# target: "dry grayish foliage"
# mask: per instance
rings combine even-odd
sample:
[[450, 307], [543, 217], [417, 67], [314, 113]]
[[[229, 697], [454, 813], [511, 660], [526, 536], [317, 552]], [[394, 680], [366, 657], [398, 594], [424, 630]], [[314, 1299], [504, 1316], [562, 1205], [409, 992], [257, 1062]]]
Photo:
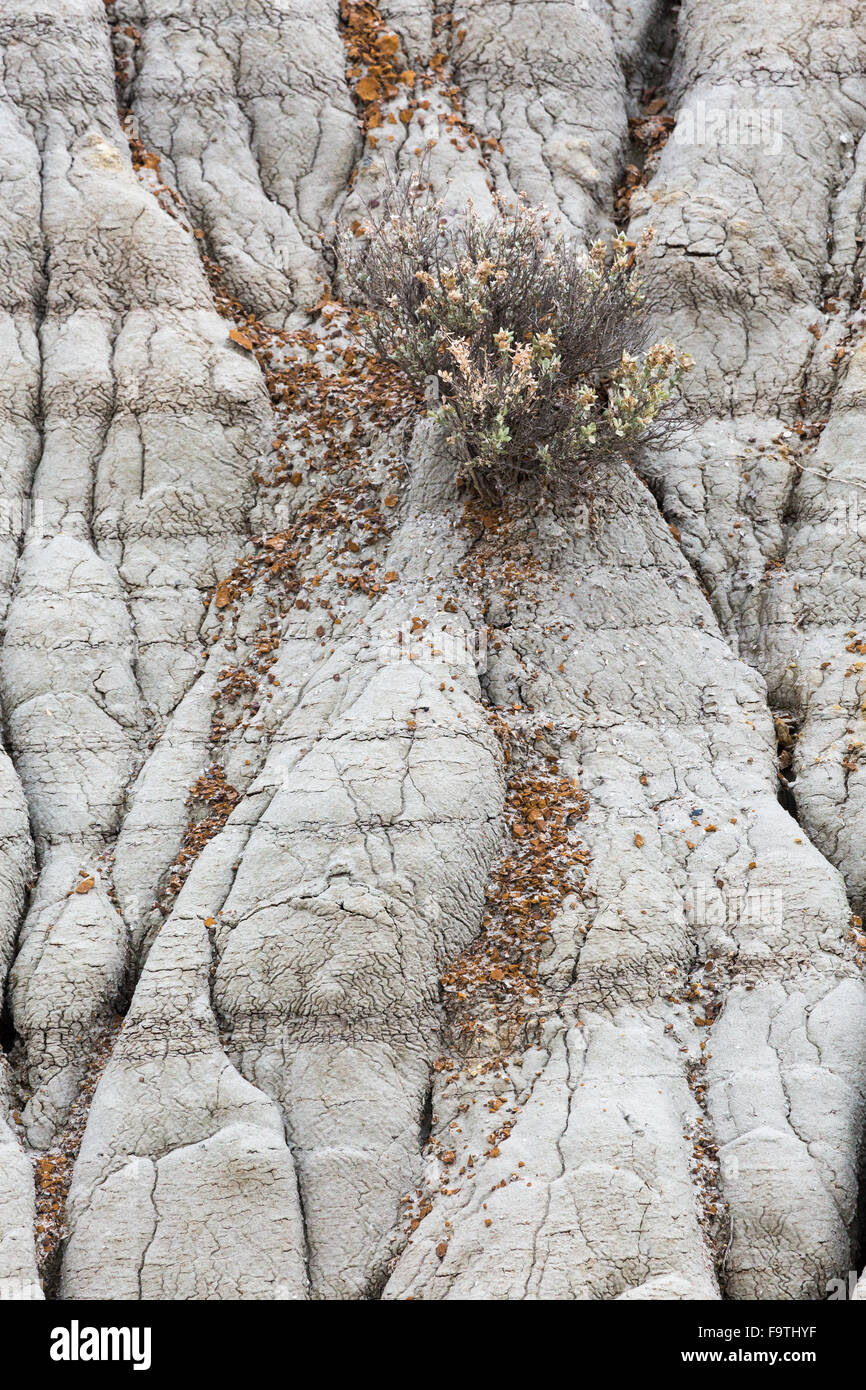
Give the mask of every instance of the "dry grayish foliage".
[[337, 246], [351, 292], [370, 306], [365, 321], [369, 344], [380, 357], [401, 367], [413, 380], [437, 379], [440, 404], [435, 411], [459, 459], [459, 477], [483, 496], [500, 499], [522, 483], [543, 487], [586, 471], [591, 464], [625, 456], [636, 444], [666, 443], [677, 424], [678, 382], [692, 362], [669, 342], [651, 342], [651, 314], [637, 268], [636, 248], [621, 234], [586, 251], [565, 238], [547, 209], [531, 207], [522, 195], [514, 206], [494, 197], [494, 215], [485, 221], [472, 207], [459, 219], [445, 217], [442, 203], [427, 196], [422, 174], [387, 189], [379, 215], [362, 223], [363, 241], [345, 234]]

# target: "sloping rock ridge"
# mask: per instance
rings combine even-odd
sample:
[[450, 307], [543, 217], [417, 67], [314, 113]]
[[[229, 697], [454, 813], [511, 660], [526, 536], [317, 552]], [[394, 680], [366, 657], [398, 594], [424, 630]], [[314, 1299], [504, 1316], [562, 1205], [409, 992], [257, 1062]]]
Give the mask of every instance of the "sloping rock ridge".
[[[376, 1299], [817, 1300], [863, 1273], [866, 1206], [866, 364], [866, 3], [846, 0], [356, 0], [0, 0], [0, 462], [0, 706], [0, 969], [4, 982], [0, 1076], [0, 1298], [82, 1300]], [[666, 450], [603, 471], [591, 503], [483, 514], [455, 484], [453, 458], [419, 388], [369, 353], [335, 258], [335, 239], [422, 159], [433, 191], [454, 215], [524, 193], [584, 244], [616, 222], [634, 242], [652, 225], [648, 269], [664, 334], [695, 359], [685, 388], [694, 426]]]

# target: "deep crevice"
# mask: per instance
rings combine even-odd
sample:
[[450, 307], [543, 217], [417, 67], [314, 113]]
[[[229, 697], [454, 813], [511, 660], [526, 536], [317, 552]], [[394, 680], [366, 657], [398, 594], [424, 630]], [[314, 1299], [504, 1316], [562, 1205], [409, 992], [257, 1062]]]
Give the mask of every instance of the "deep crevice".
[[641, 61], [630, 70], [624, 64], [629, 108], [629, 143], [621, 180], [614, 199], [614, 223], [624, 229], [629, 222], [631, 194], [638, 188], [645, 187], [656, 166], [660, 154], [673, 128], [675, 118], [668, 108], [671, 72], [678, 41], [678, 25], [681, 0], [662, 0], [659, 10], [646, 35]]
[[13, 1024], [10, 1003], [7, 995], [4, 995], [0, 1009], [0, 1051], [8, 1062], [17, 1040], [17, 1034]]
[[777, 796], [780, 804], [799, 825], [800, 817], [795, 794], [793, 789], [796, 783], [796, 777], [792, 780], [789, 775], [794, 761], [795, 747], [800, 728], [799, 718], [787, 711], [775, 711], [773, 716], [777, 742]]
[[429, 1140], [432, 1132], [433, 1120], [433, 1086], [431, 1078], [427, 1089], [422, 1107], [419, 1125], [419, 1134], [418, 1138], [419, 1150], [422, 1150]]

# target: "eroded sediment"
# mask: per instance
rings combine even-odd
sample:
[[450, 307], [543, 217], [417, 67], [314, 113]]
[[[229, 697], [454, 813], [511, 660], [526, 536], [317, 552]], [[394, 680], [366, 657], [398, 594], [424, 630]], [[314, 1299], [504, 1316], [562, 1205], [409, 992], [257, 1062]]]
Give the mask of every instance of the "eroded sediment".
[[[44, 8], [7, 3], [0, 139], [13, 192], [3, 224], [5, 489], [16, 523], [3, 538], [4, 631], [0, 678], [6, 736], [0, 960], [9, 971], [10, 1065], [0, 1140], [0, 1278], [35, 1293], [37, 1254], [51, 1295], [69, 1298], [819, 1298], [855, 1265], [866, 1068], [866, 1001], [852, 910], [861, 907], [862, 576], [855, 507], [860, 485], [863, 60], [851, 5], [639, 4], [293, 4], [67, 0]], [[450, 212], [522, 192], [555, 208], [577, 239], [629, 218], [632, 237], [652, 222], [663, 329], [694, 356], [695, 431], [667, 455], [599, 475], [595, 503], [551, 503], [534, 517], [485, 514], [456, 491], [448, 449], [415, 387], [363, 353], [355, 307], [338, 302], [332, 233], [356, 225], [392, 166], [408, 172], [420, 157]], [[745, 100], [770, 123], [738, 138]], [[780, 801], [777, 739], [786, 738], [786, 784]]]

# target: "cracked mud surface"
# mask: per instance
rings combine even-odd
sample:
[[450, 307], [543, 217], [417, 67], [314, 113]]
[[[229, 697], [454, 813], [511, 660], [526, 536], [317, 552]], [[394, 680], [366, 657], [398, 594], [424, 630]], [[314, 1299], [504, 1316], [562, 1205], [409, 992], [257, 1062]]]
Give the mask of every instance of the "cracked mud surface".
[[[5, 979], [0, 1080], [0, 1295], [70, 1299], [817, 1299], [862, 1266], [866, 1103], [866, 573], [866, 314], [866, 7], [857, 0], [584, 0], [379, 0], [0, 0], [2, 534], [0, 971]], [[603, 475], [594, 507], [558, 500], [531, 517], [487, 514], [455, 490], [447, 449], [410, 382], [363, 353], [356, 306], [343, 301], [332, 241], [384, 187], [386, 165], [409, 172], [426, 150], [432, 186], [452, 210], [527, 191], [585, 241], [617, 219], [635, 240], [649, 224], [662, 328], [697, 362], [687, 387], [697, 424], [677, 446]]]

